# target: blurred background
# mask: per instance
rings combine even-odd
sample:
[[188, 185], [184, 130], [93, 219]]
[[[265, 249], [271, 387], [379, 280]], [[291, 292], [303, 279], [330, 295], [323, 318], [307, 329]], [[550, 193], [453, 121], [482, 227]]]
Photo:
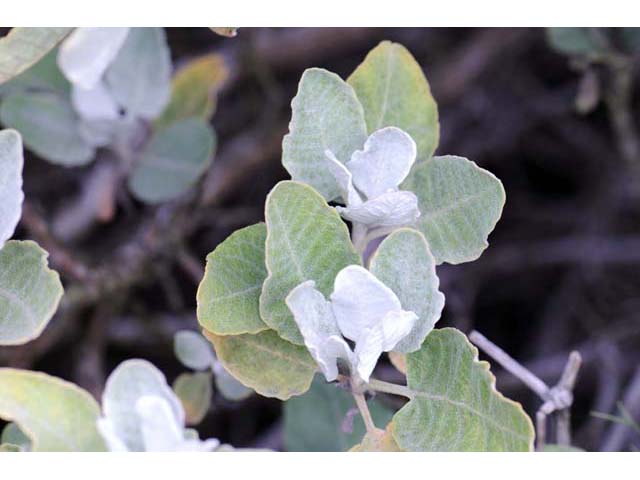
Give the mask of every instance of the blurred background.
[[[27, 152], [25, 166], [25, 209], [17, 238], [35, 238], [50, 254], [51, 265], [61, 273], [66, 292], [61, 307], [42, 337], [25, 346], [0, 349], [0, 365], [41, 370], [74, 381], [99, 397], [107, 375], [122, 359], [148, 358], [172, 380], [184, 370], [173, 355], [172, 340], [177, 329], [198, 329], [195, 313], [196, 288], [203, 274], [205, 256], [236, 229], [263, 220], [264, 198], [276, 182], [289, 177], [280, 164], [281, 144], [290, 116], [290, 103], [304, 68], [323, 67], [346, 78], [372, 48], [385, 39], [403, 43], [422, 65], [440, 109], [441, 141], [436, 153], [465, 156], [500, 177], [507, 191], [507, 204], [485, 252], [477, 262], [437, 268], [447, 305], [438, 326], [453, 326], [465, 332], [478, 329], [551, 386], [559, 380], [571, 349], [583, 356], [572, 415], [573, 444], [589, 450], [628, 450], [640, 447], [640, 437], [633, 429], [592, 416], [592, 412], [618, 414], [617, 402], [622, 401], [632, 417], [640, 418], [640, 180], [638, 59], [631, 57], [620, 64], [587, 64], [558, 53], [549, 46], [544, 29], [242, 28], [234, 39], [218, 37], [205, 28], [166, 29], [175, 66], [203, 53], [219, 52], [229, 73], [221, 92], [213, 122], [219, 140], [214, 164], [198, 187], [185, 198], [153, 208], [133, 200], [122, 183], [113, 182], [100, 162], [81, 168], [66, 169], [44, 162]], [[203, 438], [214, 436], [239, 447], [282, 448], [282, 403], [255, 395], [240, 402], [230, 402], [215, 394], [212, 407], [198, 428]], [[493, 363], [498, 389], [522, 404], [533, 419], [541, 401], [517, 379]], [[379, 375], [395, 378], [391, 365], [381, 365]]]

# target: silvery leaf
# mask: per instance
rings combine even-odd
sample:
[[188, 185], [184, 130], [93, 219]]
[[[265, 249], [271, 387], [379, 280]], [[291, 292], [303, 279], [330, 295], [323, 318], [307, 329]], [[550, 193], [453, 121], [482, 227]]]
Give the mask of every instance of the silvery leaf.
[[356, 206], [360, 205], [362, 203], [362, 199], [354, 187], [351, 173], [342, 162], [340, 162], [330, 150], [326, 150], [325, 155], [327, 159], [327, 163], [328, 169], [335, 179], [338, 185], [343, 200], [347, 205]]
[[224, 367], [220, 362], [216, 361], [214, 364], [213, 369], [215, 376], [215, 383], [217, 391], [225, 398], [228, 400], [239, 401], [249, 397], [253, 394], [254, 390], [246, 387], [232, 376]]
[[116, 433], [114, 425], [112, 421], [106, 418], [99, 418], [97, 421], [97, 428], [100, 434], [104, 440], [106, 444], [109, 451], [114, 452], [125, 452], [129, 451], [127, 447], [119, 437]]
[[195, 370], [206, 370], [212, 368], [215, 358], [211, 345], [202, 335], [196, 332], [187, 330], [181, 330], [176, 333], [174, 337], [174, 352], [179, 361], [184, 365]]
[[363, 335], [356, 345], [355, 353], [357, 361], [357, 371], [359, 376], [367, 383], [370, 377], [382, 352], [390, 351], [403, 339], [409, 334], [418, 318], [414, 312], [409, 312], [401, 310], [397, 310], [388, 312], [379, 323], [375, 325]]
[[112, 28], [78, 28], [71, 33], [61, 46], [58, 55], [58, 63], [65, 76], [73, 83], [85, 89], [91, 89], [98, 83], [109, 66], [115, 58], [126, 39], [129, 29], [124, 27]]
[[338, 374], [337, 359], [342, 358], [349, 361], [351, 357], [351, 351], [342, 337], [331, 307], [321, 292], [316, 289], [314, 281], [306, 281], [299, 285], [290, 292], [285, 301], [293, 315], [297, 325], [304, 339], [305, 344], [328, 381], [336, 380]]
[[416, 144], [408, 134], [396, 127], [387, 127], [376, 131], [369, 136], [362, 150], [354, 152], [346, 166], [352, 174], [355, 187], [369, 199], [373, 199], [391, 190], [396, 190], [409, 173], [416, 158]]
[[365, 225], [370, 229], [377, 228], [388, 228], [404, 226], [413, 224], [420, 216], [420, 212], [418, 206], [418, 199], [414, 193], [407, 191], [391, 191], [371, 200], [365, 202], [358, 206], [336, 207], [337, 210], [344, 219]]
[[135, 405], [142, 396], [153, 395], [163, 398], [169, 405], [177, 423], [184, 425], [185, 421], [185, 415], [181, 404], [161, 372], [149, 362], [144, 360], [135, 359], [125, 361], [116, 368], [108, 378], [103, 396], [103, 415], [113, 423], [113, 429], [117, 437], [123, 441], [129, 451], [144, 451], [145, 446], [139, 418], [135, 411]]
[[343, 335], [357, 343], [366, 333], [382, 320], [388, 312], [402, 310], [399, 298], [385, 285], [366, 269], [356, 265], [350, 265], [341, 270], [335, 277], [334, 290], [331, 296], [331, 305], [339, 327]]
[[135, 410], [140, 419], [140, 425], [144, 441], [145, 451], [152, 452], [161, 452], [176, 451], [181, 443], [184, 441], [183, 425], [178, 424], [169, 404], [163, 398], [151, 395], [140, 397], [135, 405]]
[[76, 111], [83, 119], [92, 120], [116, 120], [119, 116], [119, 108], [115, 100], [103, 82], [97, 82], [92, 88], [88, 89], [74, 85], [71, 91], [71, 101]]
[[8, 129], [0, 131], [0, 249], [13, 234], [16, 226], [20, 220], [24, 195], [22, 188], [23, 153], [21, 136], [17, 131]]

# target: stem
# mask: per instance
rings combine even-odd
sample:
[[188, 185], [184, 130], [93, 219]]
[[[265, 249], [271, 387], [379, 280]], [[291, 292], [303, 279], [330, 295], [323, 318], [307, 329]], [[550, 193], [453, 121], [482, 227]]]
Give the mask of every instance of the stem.
[[365, 398], [363, 393], [357, 393], [353, 392], [353, 396], [355, 400], [357, 406], [363, 419], [366, 429], [367, 433], [373, 433], [377, 431], [377, 429], [375, 425], [370, 412]]
[[371, 378], [368, 383], [368, 387], [372, 390], [379, 392], [405, 397], [410, 399], [414, 397], [414, 392], [408, 387], [387, 382]]
[[366, 226], [360, 223], [353, 222], [352, 227], [352, 241], [357, 252], [362, 256], [369, 242], [367, 236], [368, 230]]
[[504, 368], [518, 378], [532, 390], [545, 402], [548, 398], [549, 388], [544, 382], [497, 346], [477, 331], [472, 331], [469, 336], [469, 339]]

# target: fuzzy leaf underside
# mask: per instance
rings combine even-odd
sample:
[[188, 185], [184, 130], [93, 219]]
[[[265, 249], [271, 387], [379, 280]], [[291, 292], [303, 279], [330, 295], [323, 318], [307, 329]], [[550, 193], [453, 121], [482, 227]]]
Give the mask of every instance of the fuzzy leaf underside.
[[439, 140], [439, 126], [437, 105], [431, 93], [430, 87], [420, 66], [408, 50], [400, 44], [384, 41], [368, 53], [365, 59], [352, 74], [347, 81], [354, 89], [359, 100], [363, 107], [369, 134], [383, 127], [395, 126], [409, 133], [418, 146], [418, 160], [427, 160], [433, 155]]
[[105, 446], [95, 426], [100, 412], [99, 406], [89, 394], [73, 384], [43, 373], [6, 368], [0, 368], [0, 418], [16, 422], [32, 441], [33, 451], [105, 451]]
[[309, 389], [316, 369], [316, 364], [305, 347], [295, 345], [282, 339], [274, 331], [269, 330], [254, 334], [250, 334], [219, 336], [204, 330], [204, 334], [213, 344], [218, 358], [229, 373], [246, 386], [253, 389], [261, 395], [285, 400], [295, 395], [300, 395]]
[[197, 315], [200, 325], [207, 330], [218, 335], [234, 335], [246, 333], [257, 333], [268, 328], [260, 317], [259, 300], [263, 283], [267, 276], [265, 263], [266, 224], [260, 223], [236, 231], [221, 243], [207, 257], [205, 273], [197, 292]]
[[394, 415], [394, 437], [402, 450], [415, 451], [530, 451], [533, 447], [534, 433], [531, 421], [519, 404], [508, 399], [495, 390], [495, 377], [490, 373], [488, 362], [478, 361], [478, 351], [460, 331], [450, 328], [431, 331], [420, 351], [407, 355], [407, 371], [408, 387], [411, 391], [411, 400]]
[[58, 273], [48, 268], [47, 259], [48, 254], [33, 241], [8, 241], [0, 251], [0, 345], [16, 345], [23, 344], [39, 336], [55, 312], [63, 293], [63, 289]]
[[260, 311], [263, 321], [273, 329], [284, 339], [303, 346], [303, 339], [292, 315], [285, 302], [285, 298], [293, 289], [304, 281], [311, 280], [316, 281], [316, 288], [328, 297], [333, 288], [333, 284], [336, 274], [345, 267], [352, 264], [359, 264], [360, 260], [350, 240], [348, 229], [335, 210], [327, 205], [324, 199], [311, 187], [297, 182], [285, 181], [276, 185], [267, 198], [266, 205], [266, 215], [267, 234], [265, 255], [268, 276], [264, 283], [260, 299]]
[[492, 174], [465, 158], [454, 156], [441, 156], [416, 166], [402, 186], [403, 189], [412, 191], [417, 195], [421, 214], [415, 225], [424, 235], [437, 264], [445, 263], [456, 264], [472, 261], [478, 258], [488, 245], [487, 239], [500, 217], [505, 201], [505, 192], [501, 182]]

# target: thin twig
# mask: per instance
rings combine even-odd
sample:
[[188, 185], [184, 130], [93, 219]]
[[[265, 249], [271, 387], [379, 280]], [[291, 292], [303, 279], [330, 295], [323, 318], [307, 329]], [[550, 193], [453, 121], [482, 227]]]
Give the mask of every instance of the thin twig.
[[387, 382], [371, 378], [367, 385], [370, 389], [377, 392], [384, 393], [401, 396], [408, 398], [412, 398], [414, 395], [413, 391], [408, 387]]
[[363, 393], [358, 393], [354, 392], [352, 393], [364, 422], [366, 429], [367, 433], [372, 433], [378, 431], [373, 420]]

